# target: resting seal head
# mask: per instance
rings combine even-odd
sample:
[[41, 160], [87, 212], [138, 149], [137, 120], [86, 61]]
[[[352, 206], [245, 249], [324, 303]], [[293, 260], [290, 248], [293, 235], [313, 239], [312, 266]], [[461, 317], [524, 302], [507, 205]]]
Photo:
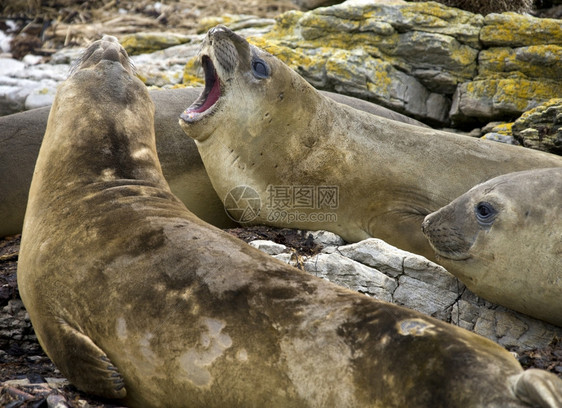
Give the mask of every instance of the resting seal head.
[[492, 302], [501, 304], [521, 312], [562, 326], [562, 309], [559, 304], [562, 297], [562, 187], [562, 168], [550, 168], [511, 173], [494, 178], [473, 188], [444, 207], [426, 217], [422, 227], [441, 264], [458, 277], [471, 291]]

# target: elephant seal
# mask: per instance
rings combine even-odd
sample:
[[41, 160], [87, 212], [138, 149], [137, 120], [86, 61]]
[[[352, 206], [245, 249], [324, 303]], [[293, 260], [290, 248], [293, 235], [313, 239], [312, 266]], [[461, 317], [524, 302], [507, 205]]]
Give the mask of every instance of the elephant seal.
[[[356, 293], [286, 265], [195, 217], [169, 189], [157, 158], [153, 121], [154, 108], [143, 83], [133, 76], [125, 52], [112, 36], [92, 44], [72, 75], [58, 89], [32, 180], [19, 257], [18, 280], [20, 292], [41, 345], [63, 374], [82, 391], [119, 400], [130, 407], [405, 407], [524, 407], [536, 404], [552, 408], [561, 396], [562, 381], [548, 371], [524, 370], [510, 353], [490, 340], [419, 313]], [[88, 111], [75, 108], [87, 101]]]
[[[259, 49], [225, 27], [217, 26], [208, 33], [201, 50], [206, 86], [200, 98], [182, 113], [180, 123], [186, 134], [194, 138], [211, 181], [220, 198], [232, 208], [248, 206], [251, 222], [283, 227], [330, 230], [351, 243], [376, 236], [396, 247], [434, 259], [433, 252], [419, 228], [425, 216], [447, 204], [474, 185], [500, 174], [533, 168], [562, 166], [562, 157], [415, 126], [364, 113], [326, 98], [277, 58]], [[239, 200], [249, 190], [256, 199]]]
[[423, 231], [436, 253], [440, 263], [461, 280], [472, 291], [487, 300], [504, 305], [518, 311], [562, 327], [562, 168], [551, 168], [516, 172], [499, 176], [474, 187], [441, 209], [427, 216], [422, 225]]
[[[178, 117], [188, 103], [195, 101], [201, 92], [201, 88], [184, 88], [178, 89], [149, 91], [155, 106], [155, 125], [157, 149], [164, 174], [174, 194], [184, 202], [189, 209], [202, 219], [220, 228], [231, 227], [236, 224], [225, 213], [223, 204], [212, 187], [194, 142], [191, 138], [187, 138], [177, 122]], [[0, 204], [0, 237], [21, 232], [26, 204], [34, 166], [47, 123], [50, 107], [44, 107], [21, 113], [0, 117]], [[352, 97], [329, 92], [323, 92], [327, 97], [369, 113], [420, 126], [426, 126], [420, 122], [378, 105]]]

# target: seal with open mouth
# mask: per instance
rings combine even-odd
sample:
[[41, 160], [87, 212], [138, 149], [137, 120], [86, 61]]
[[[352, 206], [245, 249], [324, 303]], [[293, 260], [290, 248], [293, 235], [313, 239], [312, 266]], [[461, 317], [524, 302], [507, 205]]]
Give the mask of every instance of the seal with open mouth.
[[423, 231], [439, 258], [439, 262], [462, 281], [472, 291], [483, 298], [562, 327], [562, 168], [549, 168], [524, 171], [502, 175], [472, 188], [446, 206], [426, 217], [423, 223]]
[[[201, 88], [181, 88], [148, 91], [155, 105], [155, 128], [157, 149], [164, 174], [172, 191], [195, 215], [220, 228], [237, 225], [225, 213], [224, 205], [215, 192], [208, 177], [194, 142], [191, 138], [186, 138], [176, 119], [183, 111], [186, 105], [196, 100], [201, 92]], [[50, 107], [44, 107], [21, 113], [0, 117], [0, 204], [0, 237], [21, 232], [28, 193], [34, 167], [47, 123]], [[415, 120], [378, 105], [355, 98], [330, 92], [322, 92], [326, 96], [339, 102], [369, 113], [420, 126], [426, 126]]]
[[553, 408], [561, 397], [562, 381], [553, 374], [539, 370], [523, 371], [516, 359], [502, 347], [473, 333], [410, 310], [352, 292], [280, 262], [194, 216], [169, 189], [157, 158], [153, 121], [154, 108], [145, 86], [133, 76], [126, 55], [114, 37], [106, 37], [91, 45], [74, 74], [59, 87], [33, 177], [23, 231], [18, 268], [19, 290], [41, 345], [63, 374], [81, 390], [105, 397], [123, 399], [118, 403], [133, 407], [265, 407], [280, 408], [315, 407], [485, 407], [520, 408], [534, 404]]
[[371, 237], [380, 238], [397, 247], [432, 258], [434, 253], [420, 230], [425, 216], [450, 202], [476, 184], [503, 173], [541, 167], [562, 167], [562, 157], [518, 147], [480, 140], [407, 124], [364, 113], [326, 98], [280, 60], [252, 45], [225, 27], [219, 26], [209, 31], [201, 50], [201, 59], [205, 73], [206, 87], [200, 98], [181, 115], [180, 124], [186, 133], [194, 138], [214, 188], [223, 202], [238, 186], [249, 186], [260, 196], [261, 206], [251, 222], [283, 227], [330, 230], [351, 242]]

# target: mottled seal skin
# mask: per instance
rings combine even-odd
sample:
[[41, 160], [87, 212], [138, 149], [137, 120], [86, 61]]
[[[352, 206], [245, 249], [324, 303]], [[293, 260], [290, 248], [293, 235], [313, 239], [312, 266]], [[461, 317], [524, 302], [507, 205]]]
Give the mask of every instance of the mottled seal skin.
[[[231, 227], [236, 225], [225, 213], [223, 204], [214, 191], [193, 141], [187, 138], [177, 123], [177, 117], [184, 110], [186, 100], [195, 100], [201, 89], [187, 88], [173, 90], [151, 91], [150, 95], [156, 106], [155, 123], [157, 134], [157, 148], [164, 173], [172, 190], [198, 217], [219, 227]], [[28, 194], [35, 164], [47, 123], [50, 107], [45, 107], [26, 112], [0, 117], [0, 186], [0, 237], [21, 233]], [[77, 109], [86, 109], [89, 105], [85, 99]]]
[[[217, 195], [212, 186], [194, 142], [191, 138], [186, 138], [176, 119], [183, 111], [186, 105], [195, 101], [201, 92], [201, 88], [187, 88], [181, 89], [149, 91], [155, 106], [155, 128], [157, 149], [164, 174], [174, 194], [184, 202], [188, 208], [205, 221], [222, 228], [236, 225], [227, 215], [222, 202]], [[47, 123], [50, 107], [45, 107], [26, 112], [0, 117], [0, 214], [0, 237], [21, 232], [26, 204], [34, 166]], [[426, 126], [410, 118], [375, 104], [355, 98], [328, 92], [322, 93], [337, 101], [369, 113], [421, 126]]]
[[488, 300], [562, 327], [562, 168], [550, 168], [517, 172], [499, 176], [473, 188], [444, 207], [426, 217], [423, 223], [423, 230], [441, 263], [475, 293]]
[[[101, 396], [118, 399], [130, 407], [469, 407], [523, 407], [544, 399], [551, 408], [560, 396], [561, 381], [552, 374], [537, 370], [524, 371], [512, 355], [490, 340], [410, 310], [355, 293], [291, 267], [264, 254], [224, 232], [198, 219], [172, 194], [164, 178], [156, 153], [152, 116], [154, 107], [143, 84], [133, 76], [116, 39], [107, 37], [93, 44], [86, 69], [81, 67], [58, 89], [32, 182], [19, 256], [18, 287], [40, 342], [62, 373], [81, 390]], [[83, 99], [91, 103], [87, 111], [74, 109]]]
[[[249, 186], [257, 192], [261, 200], [260, 214], [252, 222], [284, 227], [328, 230], [338, 234], [351, 243], [374, 236], [405, 250], [433, 258], [433, 251], [419, 228], [425, 216], [447, 204], [473, 186], [499, 174], [539, 167], [562, 167], [562, 157], [410, 125], [364, 113], [326, 98], [312, 87], [305, 80], [275, 57], [250, 44], [227, 28], [219, 26], [209, 31], [201, 51], [206, 83], [205, 93], [181, 115], [180, 124], [186, 133], [194, 138], [212, 183], [222, 201], [237, 186]], [[292, 221], [288, 217], [276, 217], [279, 213], [271, 203], [272, 189], [288, 186], [338, 187], [339, 202], [334, 207], [310, 208], [279, 208], [289, 215], [304, 215], [304, 220]], [[337, 216], [319, 218], [318, 213]]]

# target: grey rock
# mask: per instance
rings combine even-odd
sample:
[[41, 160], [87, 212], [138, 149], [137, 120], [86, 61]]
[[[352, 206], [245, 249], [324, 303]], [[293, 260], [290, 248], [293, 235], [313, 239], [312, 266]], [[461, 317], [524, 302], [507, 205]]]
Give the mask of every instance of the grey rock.
[[422, 280], [413, 278], [409, 276], [400, 276], [399, 283], [393, 298], [395, 303], [402, 305], [440, 319], [447, 321], [453, 306], [459, 296], [458, 292], [455, 292], [438, 288], [430, 283]]
[[15, 59], [9, 58], [0, 58], [0, 76], [8, 76], [20, 72], [24, 69], [26, 65], [22, 62]]
[[337, 246], [342, 246], [345, 242], [340, 236], [331, 232], [322, 230], [316, 231], [311, 231], [307, 234], [312, 237], [313, 243], [322, 247]]
[[527, 112], [515, 121], [512, 127], [512, 132], [515, 139], [524, 146], [535, 149], [544, 151], [555, 154], [562, 155], [562, 99], [553, 99]]
[[304, 262], [304, 269], [312, 274], [329, 280], [347, 288], [363, 293], [385, 301], [391, 301], [393, 292], [396, 288], [396, 281], [377, 270], [345, 257], [337, 253], [331, 254], [319, 254], [312, 257]]
[[249, 245], [262, 251], [270, 255], [278, 255], [283, 253], [288, 252], [288, 248], [285, 245], [279, 244], [269, 240], [256, 240], [249, 242]]
[[50, 408], [68, 408], [69, 406], [68, 401], [61, 395], [55, 394], [51, 394], [46, 398], [47, 406]]
[[318, 7], [322, 7], [328, 5], [343, 1], [343, 0], [338, 1], [330, 0], [292, 0], [292, 2], [301, 8], [305, 10], [309, 10], [314, 9]]
[[38, 108], [45, 106], [49, 106], [53, 103], [57, 87], [55, 83], [51, 85], [47, 85], [42, 88], [37, 88], [31, 91], [31, 93], [26, 97], [24, 106], [26, 111], [27, 110]]
[[[489, 338], [505, 346], [527, 349], [547, 346], [554, 338], [562, 336], [562, 329], [483, 300], [471, 292], [456, 278], [440, 266], [420, 256], [396, 248], [381, 240], [372, 238], [357, 243], [337, 247], [329, 246], [320, 254], [304, 259], [302, 266], [306, 271], [353, 290], [361, 292], [385, 301], [396, 303], [457, 325]], [[293, 265], [300, 266], [292, 259]]]
[[516, 145], [520, 145], [517, 141], [513, 136], [500, 134], [498, 133], [490, 132], [481, 137], [483, 138], [482, 139], [499, 142], [507, 144]]

